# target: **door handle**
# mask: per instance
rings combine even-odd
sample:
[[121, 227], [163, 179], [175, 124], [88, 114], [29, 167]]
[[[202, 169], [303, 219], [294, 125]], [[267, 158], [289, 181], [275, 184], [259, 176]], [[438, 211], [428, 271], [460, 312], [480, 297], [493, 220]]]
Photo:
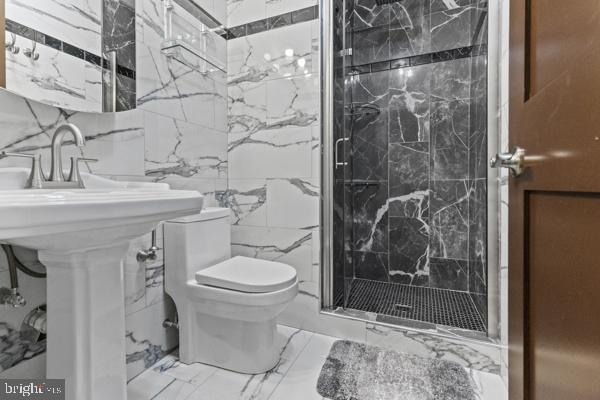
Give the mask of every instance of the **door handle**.
[[340, 166], [345, 166], [349, 164], [346, 162], [339, 162], [339, 144], [349, 140], [349, 138], [341, 138], [335, 141], [335, 169], [336, 169]]
[[525, 149], [518, 147], [514, 147], [512, 152], [506, 153], [501, 153], [497, 154], [491, 158], [490, 163], [491, 168], [507, 168], [510, 170], [513, 177], [518, 177], [524, 172], [525, 168]]

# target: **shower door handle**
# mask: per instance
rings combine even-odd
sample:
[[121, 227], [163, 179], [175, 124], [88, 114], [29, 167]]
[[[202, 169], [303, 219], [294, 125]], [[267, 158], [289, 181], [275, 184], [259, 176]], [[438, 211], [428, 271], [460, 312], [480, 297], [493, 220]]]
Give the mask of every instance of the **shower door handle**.
[[518, 177], [524, 172], [525, 168], [525, 150], [519, 147], [515, 147], [512, 151], [513, 152], [496, 154], [490, 161], [490, 166], [493, 168], [509, 168], [513, 177]]
[[346, 162], [339, 162], [339, 144], [349, 140], [349, 138], [341, 138], [335, 141], [335, 166], [336, 170], [339, 166], [345, 166], [349, 164]]

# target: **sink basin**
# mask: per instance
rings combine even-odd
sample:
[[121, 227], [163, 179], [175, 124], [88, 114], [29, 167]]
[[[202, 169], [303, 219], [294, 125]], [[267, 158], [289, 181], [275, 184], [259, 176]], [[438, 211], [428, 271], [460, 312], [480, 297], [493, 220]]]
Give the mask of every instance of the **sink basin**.
[[[202, 196], [193, 191], [172, 191], [167, 184], [136, 182], [119, 182], [88, 174], [81, 174], [87, 189], [23, 189], [28, 175], [28, 170], [19, 168], [0, 169], [0, 240], [40, 250], [66, 248], [79, 249], [120, 240], [120, 228], [146, 224], [150, 227], [159, 221], [198, 212], [202, 207]], [[99, 230], [105, 231], [110, 230], [117, 236], [101, 237]], [[84, 236], [84, 231], [93, 231], [97, 237], [91, 239]], [[143, 234], [150, 229], [142, 226], [140, 233], [133, 233], [135, 237]], [[131, 232], [122, 232], [126, 236], [131, 236]], [[94, 244], [90, 246], [88, 240], [92, 240]]]
[[160, 221], [197, 213], [202, 209], [203, 197], [198, 192], [169, 190], [169, 185], [143, 182], [119, 182], [88, 174], [81, 174], [87, 189], [24, 189], [30, 171], [20, 168], [0, 168], [0, 242], [38, 249], [39, 259], [47, 268], [48, 345], [47, 356], [47, 378], [66, 379], [66, 399], [110, 400], [126, 400], [124, 296], [122, 260], [131, 240], [149, 232]]

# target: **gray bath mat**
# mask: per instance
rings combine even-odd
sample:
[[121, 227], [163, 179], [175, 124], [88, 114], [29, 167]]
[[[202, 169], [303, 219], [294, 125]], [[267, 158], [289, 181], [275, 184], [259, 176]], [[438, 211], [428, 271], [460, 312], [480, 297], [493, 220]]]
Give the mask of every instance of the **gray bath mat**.
[[472, 400], [476, 399], [469, 375], [463, 367], [456, 363], [442, 360], [428, 359], [349, 341], [336, 341], [332, 346], [317, 383], [317, 389], [320, 395], [333, 400]]

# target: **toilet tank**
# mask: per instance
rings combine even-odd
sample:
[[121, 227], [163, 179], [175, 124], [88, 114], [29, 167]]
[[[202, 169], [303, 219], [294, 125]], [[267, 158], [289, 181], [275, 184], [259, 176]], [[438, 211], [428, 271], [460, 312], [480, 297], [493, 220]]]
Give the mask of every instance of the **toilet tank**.
[[172, 220], [164, 223], [164, 244], [165, 272], [167, 289], [174, 284], [184, 285], [187, 281], [195, 279], [195, 273], [199, 270], [206, 268], [230, 258], [231, 254], [231, 237], [230, 212], [228, 208], [209, 208], [203, 209], [201, 213]]

